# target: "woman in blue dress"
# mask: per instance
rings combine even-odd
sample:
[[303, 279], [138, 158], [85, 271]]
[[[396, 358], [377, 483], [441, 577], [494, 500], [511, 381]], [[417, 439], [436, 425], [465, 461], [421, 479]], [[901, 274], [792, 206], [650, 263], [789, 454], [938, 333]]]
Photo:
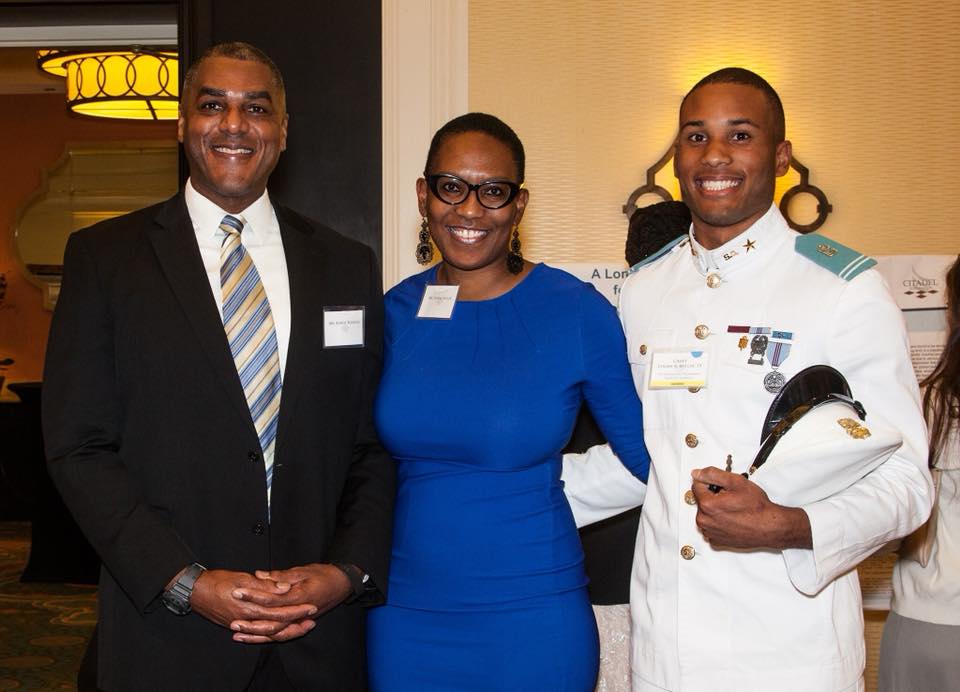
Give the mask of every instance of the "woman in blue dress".
[[473, 112], [450, 121], [435, 134], [417, 190], [424, 227], [417, 255], [427, 263], [432, 252], [427, 233], [441, 253], [442, 262], [394, 287], [386, 296], [386, 355], [375, 415], [378, 433], [398, 464], [398, 490], [387, 604], [369, 612], [368, 649], [371, 689], [388, 692], [545, 690], [583, 692], [593, 689], [598, 663], [597, 631], [586, 589], [582, 550], [560, 477], [561, 454], [584, 398], [622, 461], [645, 483], [650, 462], [642, 436], [642, 413], [628, 366], [623, 333], [613, 307], [593, 287], [560, 270], [521, 259], [517, 230], [530, 194], [523, 188], [524, 154], [520, 140], [508, 126], [493, 116]]

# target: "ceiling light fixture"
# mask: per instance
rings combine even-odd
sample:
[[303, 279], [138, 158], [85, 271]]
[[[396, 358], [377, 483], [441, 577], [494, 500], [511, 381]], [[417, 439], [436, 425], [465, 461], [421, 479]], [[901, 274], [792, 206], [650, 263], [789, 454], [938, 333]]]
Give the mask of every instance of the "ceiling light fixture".
[[66, 93], [68, 107], [75, 112], [96, 117], [149, 120], [172, 120], [177, 118], [179, 90], [178, 57], [175, 51], [133, 47], [128, 50], [39, 50], [37, 61], [40, 68], [47, 72], [66, 78]]

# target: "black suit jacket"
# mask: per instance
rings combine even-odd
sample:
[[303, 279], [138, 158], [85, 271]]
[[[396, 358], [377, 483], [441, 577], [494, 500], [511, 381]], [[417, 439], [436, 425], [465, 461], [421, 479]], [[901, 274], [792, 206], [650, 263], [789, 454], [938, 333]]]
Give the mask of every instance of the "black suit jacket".
[[[162, 606], [157, 598], [169, 579], [194, 560], [210, 568], [250, 571], [320, 562], [351, 562], [366, 570], [380, 587], [386, 587], [394, 485], [393, 462], [379, 444], [371, 420], [382, 355], [382, 295], [378, 265], [370, 249], [283, 208], [276, 207], [290, 282], [291, 328], [276, 446], [270, 522], [267, 517], [265, 478], [256, 432], [241, 388], [182, 194], [164, 203], [73, 233], [66, 248], [63, 283], [49, 339], [43, 400], [44, 433], [50, 472], [62, 495], [103, 562], [99, 598], [99, 683], [104, 690], [151, 689], [241, 690], [251, 675], [261, 649], [231, 641], [231, 633], [194, 613], [178, 618]], [[356, 605], [341, 605], [324, 615], [306, 637], [277, 646], [286, 671], [299, 688], [348, 690], [365, 688], [363, 609]], [[361, 348], [323, 348], [323, 306], [365, 306], [365, 345]]]

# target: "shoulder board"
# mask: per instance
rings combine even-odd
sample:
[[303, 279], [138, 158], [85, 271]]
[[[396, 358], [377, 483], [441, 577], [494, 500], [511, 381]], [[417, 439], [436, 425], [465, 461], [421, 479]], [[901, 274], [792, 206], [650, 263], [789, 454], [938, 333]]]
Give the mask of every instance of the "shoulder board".
[[688, 239], [687, 232], [670, 241], [655, 252], [630, 267], [629, 272], [632, 274], [641, 268], [654, 262], [668, 254], [672, 249], [683, 241]]
[[877, 264], [876, 260], [860, 253], [818, 233], [810, 233], [796, 237], [795, 248], [797, 253], [803, 256], [847, 281]]

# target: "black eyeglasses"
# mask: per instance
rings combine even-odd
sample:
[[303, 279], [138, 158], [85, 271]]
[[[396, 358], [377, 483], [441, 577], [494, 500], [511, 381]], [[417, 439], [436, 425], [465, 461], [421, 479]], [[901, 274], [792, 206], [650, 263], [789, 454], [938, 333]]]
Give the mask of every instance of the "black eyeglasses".
[[474, 192], [480, 205], [489, 209], [499, 209], [510, 203], [516, 196], [521, 189], [518, 184], [508, 181], [488, 181], [477, 184], [471, 184], [456, 176], [449, 174], [436, 174], [426, 176], [429, 188], [438, 199], [447, 204], [452, 205], [460, 204], [466, 200], [471, 192]]

